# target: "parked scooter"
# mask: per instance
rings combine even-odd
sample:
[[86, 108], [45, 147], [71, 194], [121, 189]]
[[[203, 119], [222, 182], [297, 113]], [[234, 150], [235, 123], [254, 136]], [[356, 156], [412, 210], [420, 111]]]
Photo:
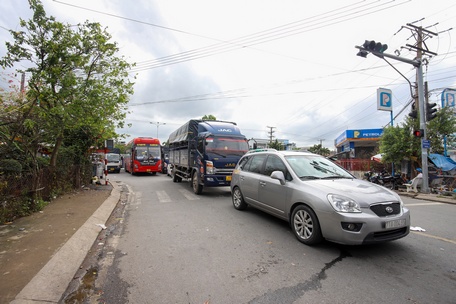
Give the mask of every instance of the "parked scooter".
[[401, 176], [396, 174], [395, 175], [394, 177], [389, 174], [386, 170], [382, 170], [380, 173], [376, 173], [371, 171], [365, 173], [365, 176], [367, 180], [373, 183], [381, 185], [390, 189], [393, 190], [397, 189], [399, 184], [400, 185], [404, 183], [403, 182]]

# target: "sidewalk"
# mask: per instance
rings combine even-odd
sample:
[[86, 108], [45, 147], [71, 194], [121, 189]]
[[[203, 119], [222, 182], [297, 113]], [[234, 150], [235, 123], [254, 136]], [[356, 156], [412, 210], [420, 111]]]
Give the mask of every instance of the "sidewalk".
[[445, 196], [438, 194], [431, 193], [427, 194], [418, 192], [419, 193], [410, 192], [406, 192], [405, 190], [403, 191], [396, 191], [400, 196], [404, 196], [411, 197], [416, 199], [427, 200], [437, 202], [453, 204], [456, 204], [456, 199], [452, 196]]
[[16, 304], [29, 303], [58, 303], [79, 267], [111, 214], [119, 201], [120, 195], [119, 187], [115, 183], [106, 185], [93, 185], [77, 192], [64, 195], [54, 200], [40, 212], [27, 217], [18, 219], [11, 224], [0, 226], [0, 269], [1, 267], [0, 303], [12, 303]]

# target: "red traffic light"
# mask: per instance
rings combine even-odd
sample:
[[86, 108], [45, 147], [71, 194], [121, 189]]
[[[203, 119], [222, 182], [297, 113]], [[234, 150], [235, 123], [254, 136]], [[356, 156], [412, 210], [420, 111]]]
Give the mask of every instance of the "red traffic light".
[[424, 137], [424, 130], [422, 129], [418, 130], [414, 130], [413, 132], [413, 135], [416, 137]]

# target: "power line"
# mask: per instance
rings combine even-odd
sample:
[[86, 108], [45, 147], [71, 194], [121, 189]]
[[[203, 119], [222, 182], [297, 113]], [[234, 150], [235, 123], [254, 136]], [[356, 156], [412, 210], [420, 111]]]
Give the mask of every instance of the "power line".
[[[315, 30], [332, 25], [362, 17], [376, 12], [404, 4], [405, 2], [396, 4], [391, 1], [381, 4], [375, 5], [366, 8], [364, 7], [372, 4], [363, 4], [349, 10], [342, 11], [349, 6], [344, 7], [318, 15], [287, 24], [251, 34], [205, 47], [184, 52], [139, 63], [130, 71], [135, 72], [157, 68], [210, 56], [256, 45], [264, 43]], [[364, 1], [354, 4], [364, 3]], [[340, 16], [336, 15], [343, 14]]]
[[202, 58], [242, 48], [251, 47], [255, 45], [264, 43], [318, 29], [343, 22], [351, 20], [406, 3], [406, 0], [401, 3], [396, 3], [392, 0], [386, 3], [378, 4], [376, 2], [368, 3], [362, 1], [335, 9], [321, 14], [283, 25], [227, 41], [196, 34], [135, 19], [95, 10], [71, 4], [56, 0], [52, 0], [57, 3], [70, 6], [81, 9], [90, 11], [109, 16], [160, 28], [185, 34], [201, 37], [220, 42], [209, 46], [139, 63], [130, 72], [136, 72], [165, 66]]

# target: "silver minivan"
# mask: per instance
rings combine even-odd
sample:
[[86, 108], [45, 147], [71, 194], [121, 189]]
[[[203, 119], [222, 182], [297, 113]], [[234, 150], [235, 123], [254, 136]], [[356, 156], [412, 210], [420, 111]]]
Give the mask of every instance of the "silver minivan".
[[398, 194], [384, 187], [359, 179], [327, 158], [310, 152], [278, 151], [272, 149], [248, 151], [239, 161], [232, 175], [231, 188], [232, 201], [235, 209], [242, 210], [249, 206], [256, 208], [289, 222], [292, 230], [298, 240], [307, 245], [317, 244], [324, 239], [341, 244], [354, 245], [384, 242], [398, 239], [408, 235], [410, 228], [410, 214]]

